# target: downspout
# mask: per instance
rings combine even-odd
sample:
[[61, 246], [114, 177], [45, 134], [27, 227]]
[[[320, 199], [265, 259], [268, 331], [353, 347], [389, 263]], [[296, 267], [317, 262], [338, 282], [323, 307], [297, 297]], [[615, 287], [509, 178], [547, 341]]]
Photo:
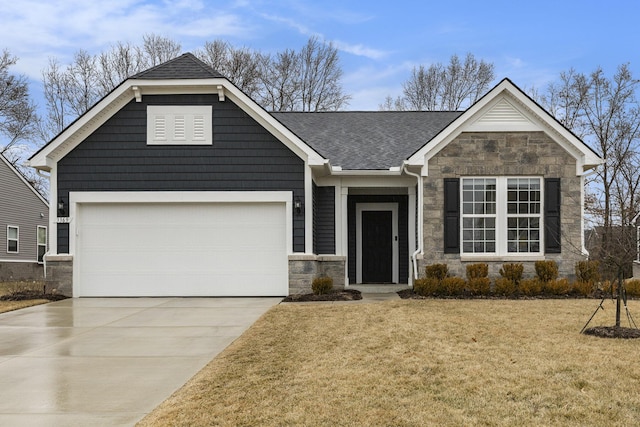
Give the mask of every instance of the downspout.
[[[43, 274], [45, 281], [45, 285], [46, 287], [47, 269], [47, 256], [49, 253], [48, 247], [49, 245], [49, 233], [50, 227], [48, 223], [47, 226], [47, 244], [45, 253], [43, 256]], [[50, 173], [44, 174], [42, 170], [38, 168], [35, 168], [36, 172], [40, 177], [45, 178], [50, 181]], [[49, 215], [51, 215], [51, 210], [49, 207]], [[50, 200], [51, 200], [49, 197], [49, 203], [51, 203]]]
[[408, 170], [406, 162], [403, 162], [403, 171], [408, 175], [416, 177], [417, 183], [417, 197], [416, 206], [418, 219], [417, 217], [418, 242], [416, 251], [412, 254], [413, 276], [414, 280], [418, 278], [417, 256], [423, 252], [423, 188], [420, 174], [411, 172]]

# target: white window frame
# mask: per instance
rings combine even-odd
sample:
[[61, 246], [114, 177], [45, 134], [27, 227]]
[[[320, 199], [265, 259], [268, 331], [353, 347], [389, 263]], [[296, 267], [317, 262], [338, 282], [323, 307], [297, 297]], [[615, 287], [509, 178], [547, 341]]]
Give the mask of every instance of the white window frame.
[[[19, 237], [20, 233], [19, 230], [19, 226], [9, 225], [7, 225], [7, 253], [18, 254], [20, 245], [19, 244]], [[16, 250], [14, 251], [9, 249], [9, 244], [12, 240], [16, 242]], [[11, 229], [15, 229], [16, 231], [16, 238], [11, 238], [9, 235], [9, 230]]]
[[[39, 259], [40, 248], [44, 246], [44, 251], [43, 256], [44, 258], [44, 253], [45, 255], [47, 251], [48, 239], [48, 231], [46, 226], [42, 226], [38, 225], [37, 227], [36, 238], [36, 258], [38, 263], [43, 263], [44, 261]], [[39, 239], [40, 235], [40, 230], [44, 228], [44, 243], [41, 243]]]
[[[460, 178], [460, 186], [459, 190], [460, 194], [460, 252], [463, 259], [473, 260], [480, 259], [496, 260], [505, 259], [535, 260], [544, 258], [544, 179], [540, 176], [465, 176]], [[484, 252], [480, 253], [468, 252], [464, 252], [463, 238], [464, 230], [464, 218], [477, 217], [479, 215], [465, 214], [463, 206], [464, 200], [463, 189], [465, 179], [495, 179], [496, 183], [496, 204], [495, 225], [495, 252]], [[507, 184], [509, 179], [538, 179], [540, 184], [540, 212], [536, 214], [519, 215], [528, 217], [539, 217], [540, 244], [538, 252], [508, 252], [508, 218], [518, 215], [508, 214], [507, 207], [508, 186]]]
[[212, 145], [213, 141], [212, 136], [212, 105], [185, 106], [165, 106], [151, 105], [147, 107], [147, 145]]

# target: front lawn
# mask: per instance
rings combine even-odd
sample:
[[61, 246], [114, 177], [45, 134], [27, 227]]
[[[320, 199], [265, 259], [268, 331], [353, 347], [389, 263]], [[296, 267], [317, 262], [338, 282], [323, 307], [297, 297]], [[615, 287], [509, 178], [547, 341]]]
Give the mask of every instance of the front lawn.
[[[600, 301], [592, 300], [427, 300], [394, 301], [385, 303], [320, 305], [290, 304], [276, 306], [191, 380], [141, 422], [141, 426], [173, 425], [186, 426], [200, 425], [291, 426], [341, 425], [354, 426], [494, 425], [499, 426], [526, 425], [635, 425], [640, 417], [639, 358], [640, 340], [604, 339], [578, 334]], [[612, 325], [616, 307], [608, 300], [591, 325]], [[630, 311], [640, 320], [640, 301], [630, 301]]]

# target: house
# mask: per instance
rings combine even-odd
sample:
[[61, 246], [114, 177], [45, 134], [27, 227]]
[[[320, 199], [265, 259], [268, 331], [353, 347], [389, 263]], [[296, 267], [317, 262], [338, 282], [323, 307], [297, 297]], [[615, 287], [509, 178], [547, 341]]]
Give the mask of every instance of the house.
[[43, 266], [43, 258], [47, 250], [47, 233], [49, 221], [49, 206], [44, 198], [4, 156], [0, 153], [0, 281], [42, 280], [44, 271]]
[[583, 258], [582, 217], [584, 174], [603, 160], [506, 78], [465, 112], [372, 112], [268, 113], [218, 73], [189, 53], [133, 76], [110, 93], [29, 159], [32, 166], [50, 174], [50, 189], [56, 210], [50, 217], [50, 254], [47, 258], [48, 275], [61, 292], [77, 296], [214, 296], [283, 295], [309, 290], [313, 277], [329, 274], [338, 287], [370, 282], [410, 284], [429, 262], [446, 262], [453, 273], [463, 274], [467, 262], [488, 262], [494, 275], [504, 262], [524, 262], [530, 271], [534, 260], [558, 260], [562, 274], [573, 274], [575, 261]]

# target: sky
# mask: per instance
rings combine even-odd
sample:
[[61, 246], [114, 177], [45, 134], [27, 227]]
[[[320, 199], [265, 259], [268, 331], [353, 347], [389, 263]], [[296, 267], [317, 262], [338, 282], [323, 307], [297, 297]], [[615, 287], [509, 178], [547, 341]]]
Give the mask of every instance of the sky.
[[339, 51], [343, 72], [343, 89], [352, 97], [346, 110], [377, 110], [387, 95], [398, 96], [413, 67], [448, 62], [453, 53], [463, 57], [468, 53], [495, 65], [496, 83], [506, 76], [524, 90], [541, 89], [558, 78], [560, 73], [571, 68], [586, 74], [601, 66], [607, 76], [612, 76], [620, 64], [629, 63], [634, 74], [640, 77], [639, 43], [640, 39], [640, 3], [636, 0], [586, 0], [484, 1], [324, 0], [288, 0], [274, 1], [252, 0], [121, 0], [99, 1], [73, 0], [0, 0], [0, 50], [7, 49], [20, 60], [11, 72], [28, 75], [32, 96], [43, 108], [41, 75], [50, 58], [56, 58], [63, 64], [68, 64], [77, 50], [82, 49], [95, 54], [105, 51], [118, 41], [140, 44], [143, 34], [154, 33], [180, 42], [184, 52], [193, 51], [204, 46], [205, 42], [222, 38], [237, 47], [245, 46], [266, 53], [292, 49], [299, 50], [312, 35], [333, 43]]

